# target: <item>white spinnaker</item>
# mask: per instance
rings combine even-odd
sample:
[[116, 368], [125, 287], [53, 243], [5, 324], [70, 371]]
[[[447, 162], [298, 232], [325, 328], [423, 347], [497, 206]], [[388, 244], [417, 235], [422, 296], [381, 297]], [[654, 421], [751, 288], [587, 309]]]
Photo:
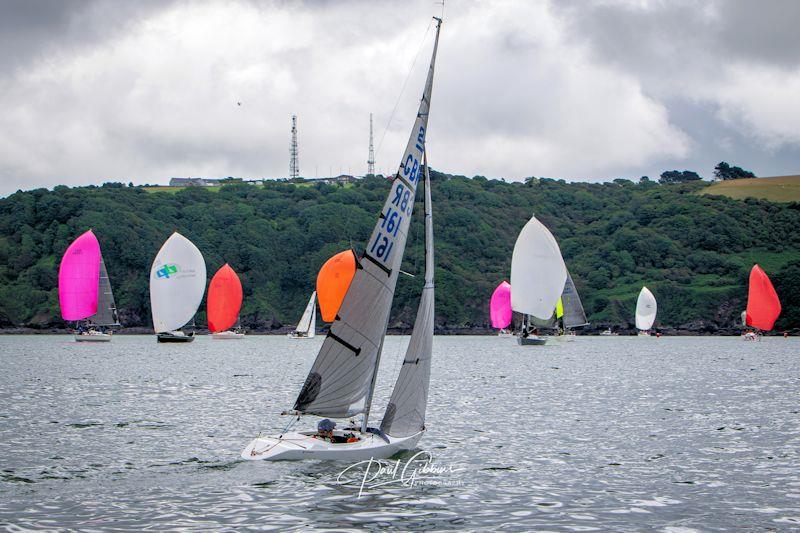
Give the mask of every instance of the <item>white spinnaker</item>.
[[307, 337], [315, 337], [316, 299], [316, 291], [314, 291], [311, 296], [300, 320], [295, 330], [298, 333], [306, 334]]
[[635, 320], [637, 329], [645, 331], [650, 329], [652, 327], [656, 317], [657, 309], [656, 299], [650, 290], [644, 287], [640, 291], [637, 302]]
[[512, 310], [546, 320], [552, 316], [565, 285], [567, 277], [567, 270], [558, 245], [550, 231], [534, 216], [523, 228], [517, 239], [512, 256], [511, 277], [511, 302]]
[[176, 232], [168, 238], [159, 251], [151, 267], [150, 286], [151, 309], [154, 327], [156, 333], [178, 330], [192, 319], [201, 303], [206, 284], [206, 266], [202, 255], [196, 246], [185, 237]]

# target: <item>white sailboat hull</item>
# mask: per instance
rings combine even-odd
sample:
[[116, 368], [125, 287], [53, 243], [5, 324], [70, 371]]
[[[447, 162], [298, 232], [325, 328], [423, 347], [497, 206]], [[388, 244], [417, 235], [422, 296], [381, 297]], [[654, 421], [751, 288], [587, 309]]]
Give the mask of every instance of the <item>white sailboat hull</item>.
[[372, 433], [355, 432], [360, 441], [352, 443], [334, 443], [314, 438], [315, 432], [290, 432], [279, 437], [275, 436], [259, 437], [250, 442], [242, 452], [241, 457], [246, 460], [264, 460], [268, 461], [291, 460], [310, 460], [359, 461], [371, 459], [386, 459], [401, 451], [415, 448], [425, 430], [408, 437], [398, 438], [387, 436], [388, 442], [381, 437]]
[[112, 339], [112, 335], [108, 333], [92, 332], [88, 332], [90, 333], [74, 334], [74, 338], [76, 342], [110, 342]]
[[225, 340], [242, 339], [245, 337], [245, 333], [240, 333], [233, 331], [224, 331], [222, 332], [217, 332], [212, 334], [212, 339], [219, 340]]
[[312, 339], [316, 336], [312, 335], [308, 335], [294, 331], [287, 334], [287, 337], [294, 339]]

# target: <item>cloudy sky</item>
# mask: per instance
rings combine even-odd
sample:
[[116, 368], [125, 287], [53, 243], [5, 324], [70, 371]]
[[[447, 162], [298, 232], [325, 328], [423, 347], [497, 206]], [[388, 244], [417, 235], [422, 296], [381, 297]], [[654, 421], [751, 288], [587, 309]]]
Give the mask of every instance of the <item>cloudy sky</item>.
[[[109, 182], [164, 183], [172, 176], [285, 177], [288, 173], [290, 115], [298, 114], [301, 174], [309, 177], [366, 172], [369, 112], [374, 113], [377, 171], [395, 171], [414, 115], [432, 45], [430, 17], [441, 9], [433, 0], [276, 2], [247, 0], [128, 2], [113, 0], [5, 0], [0, 3], [0, 196], [21, 188]], [[726, 160], [765, 176], [800, 173], [800, 2], [792, 0], [741, 0], [447, 1], [435, 82], [428, 143], [432, 167], [451, 173], [520, 179], [530, 175], [593, 181], [658, 174], [665, 169], [692, 169], [709, 178], [717, 161]]]

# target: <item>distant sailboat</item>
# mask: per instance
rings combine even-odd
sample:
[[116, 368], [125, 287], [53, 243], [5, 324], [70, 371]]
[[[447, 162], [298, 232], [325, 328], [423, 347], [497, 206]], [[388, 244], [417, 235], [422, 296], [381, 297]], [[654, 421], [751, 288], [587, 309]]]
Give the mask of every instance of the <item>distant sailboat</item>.
[[655, 297], [647, 287], [643, 287], [640, 292], [637, 301], [635, 319], [636, 327], [639, 331], [639, 336], [650, 336], [649, 331], [654, 324], [657, 312], [657, 305]]
[[559, 334], [554, 337], [557, 341], [568, 341], [570, 342], [575, 340], [574, 328], [585, 326], [588, 322], [579, 296], [569, 271], [567, 271], [567, 279], [562, 293], [557, 304], [554, 319], [554, 326], [558, 331]]
[[150, 286], [151, 309], [154, 328], [159, 342], [191, 342], [194, 338], [194, 331], [187, 335], [180, 329], [192, 320], [200, 305], [205, 291], [206, 277], [206, 266], [202, 255], [195, 245], [176, 231], [168, 238], [159, 251], [151, 267]]
[[503, 280], [495, 289], [490, 300], [490, 319], [493, 328], [500, 330], [498, 335], [502, 337], [512, 336], [512, 333], [506, 328], [511, 324], [513, 312], [511, 306], [511, 285], [507, 282]]
[[112, 326], [118, 326], [117, 311], [109, 278], [97, 238], [90, 229], [73, 241], [64, 253], [59, 269], [59, 300], [63, 319], [68, 321], [85, 322], [77, 326], [74, 338], [80, 342], [107, 342], [111, 340], [111, 333], [102, 329]]
[[308, 338], [315, 338], [316, 322], [316, 298], [317, 292], [313, 291], [302, 316], [295, 330], [289, 333], [289, 337], [297, 339]]
[[567, 279], [567, 271], [557, 242], [551, 232], [534, 216], [523, 228], [516, 241], [512, 257], [511, 276], [511, 301], [512, 309], [523, 314], [523, 323], [518, 335], [518, 343], [522, 345], [544, 345], [546, 340], [538, 336], [533, 320], [538, 319], [546, 321], [550, 320], [555, 310]]
[[226, 263], [216, 273], [209, 284], [207, 304], [207, 317], [209, 330], [212, 334], [212, 339], [224, 340], [231, 339], [243, 339], [245, 334], [238, 329], [230, 331], [231, 327], [238, 323], [243, 297], [241, 281], [235, 271]]
[[782, 310], [779, 298], [769, 278], [757, 263], [750, 271], [747, 310], [743, 313], [745, 325], [756, 329], [748, 339], [747, 332], [744, 338], [751, 340], [758, 337], [761, 331], [768, 331], [773, 329], [775, 323]]
[[[433, 273], [433, 243], [430, 186], [427, 164], [423, 164], [434, 69], [441, 20], [438, 20], [433, 53], [422, 98], [413, 128], [398, 171], [391, 184], [391, 188], [348, 290], [290, 414], [298, 416], [309, 415], [347, 419], [363, 414], [360, 427], [352, 426], [337, 431], [331, 420], [321, 420], [317, 431], [289, 431], [289, 427], [279, 436], [255, 438], [242, 452], [242, 458], [250, 460], [326, 459], [355, 461], [387, 458], [402, 450], [414, 448], [423, 434], [432, 348], [434, 300]], [[425, 174], [425, 235], [426, 249], [425, 282], [414, 328], [401, 370], [380, 428], [369, 427], [369, 418], [379, 365], [392, 302], [405, 248], [417, 187]]]

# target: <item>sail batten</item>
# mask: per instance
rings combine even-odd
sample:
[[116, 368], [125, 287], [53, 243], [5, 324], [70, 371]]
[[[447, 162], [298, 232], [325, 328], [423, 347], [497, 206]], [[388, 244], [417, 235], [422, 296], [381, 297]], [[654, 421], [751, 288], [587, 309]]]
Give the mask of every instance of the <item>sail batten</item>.
[[[399, 270], [403, 256], [418, 183], [420, 179], [432, 88], [435, 59], [438, 46], [440, 22], [437, 30], [428, 74], [416, 118], [405, 151], [378, 219], [345, 295], [334, 321], [295, 403], [295, 410], [305, 413], [344, 418], [364, 413], [364, 426], [368, 419], [383, 339], [385, 335]], [[348, 380], [344, 379], [345, 374], [352, 377]]]

